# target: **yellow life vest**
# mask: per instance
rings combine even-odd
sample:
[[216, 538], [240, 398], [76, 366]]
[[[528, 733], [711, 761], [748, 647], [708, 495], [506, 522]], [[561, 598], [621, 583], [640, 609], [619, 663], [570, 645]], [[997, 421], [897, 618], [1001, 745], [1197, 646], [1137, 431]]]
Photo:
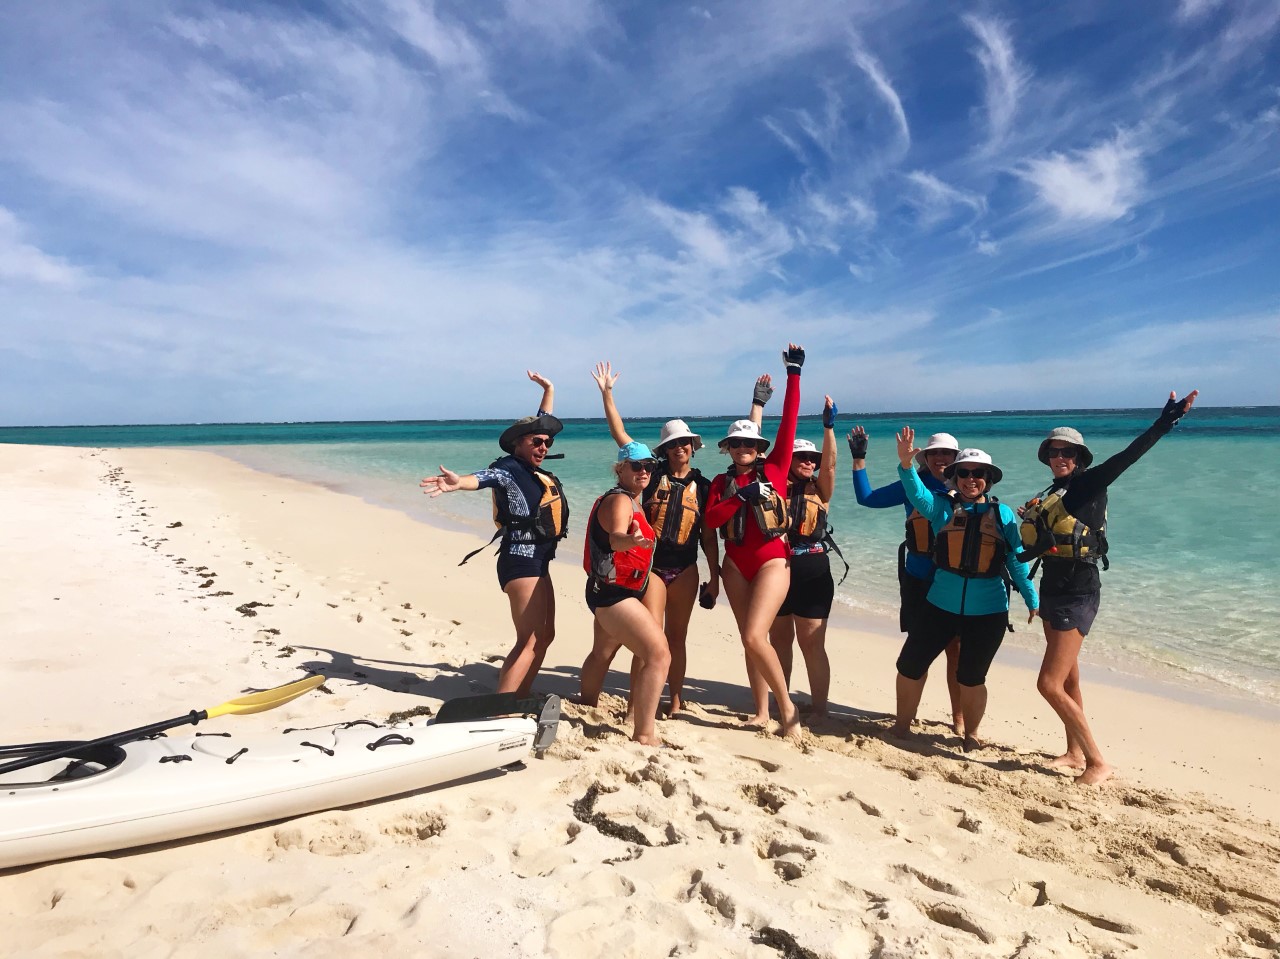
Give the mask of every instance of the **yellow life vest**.
[[1093, 530], [1067, 511], [1063, 503], [1064, 490], [1054, 490], [1050, 487], [1039, 497], [1033, 498], [1025, 506], [1020, 527], [1020, 533], [1024, 549], [1017, 555], [1022, 562], [1037, 557], [1088, 562], [1102, 561], [1106, 565], [1105, 555], [1107, 548], [1104, 525]]
[[542, 543], [556, 541], [567, 536], [568, 505], [562, 485], [555, 475], [538, 467], [529, 467], [542, 486], [542, 492], [536, 508], [529, 517], [515, 517], [508, 511], [506, 494], [500, 489], [493, 490], [493, 520], [500, 533], [514, 530], [530, 530], [533, 534], [532, 543]]
[[[742, 503], [731, 520], [721, 528], [721, 534], [726, 542], [740, 545], [745, 537], [747, 517], [749, 513], [766, 541], [771, 541], [787, 534], [789, 525], [786, 499], [768, 481], [762, 481], [762, 486], [767, 487], [767, 495], [753, 503]], [[724, 475], [724, 490], [721, 496], [734, 496], [737, 490], [736, 471], [732, 466]], [[752, 478], [759, 476], [758, 471], [752, 471]]]
[[819, 541], [824, 538], [827, 531], [828, 508], [819, 495], [816, 483], [812, 480], [807, 480], [803, 485], [794, 481], [789, 482], [790, 494], [788, 508], [790, 520], [789, 535], [793, 544], [797, 541]]
[[935, 535], [928, 519], [917, 510], [913, 509], [906, 519], [905, 528], [905, 547], [907, 552], [914, 555], [926, 557], [932, 557], [935, 546]]
[[659, 543], [682, 547], [688, 545], [694, 537], [700, 525], [701, 511], [698, 495], [697, 474], [693, 473], [682, 479], [673, 478], [664, 472], [644, 505], [645, 514], [656, 533]]
[[964, 509], [953, 493], [953, 512], [946, 525], [936, 532], [933, 559], [937, 568], [969, 578], [994, 578], [1004, 575], [1004, 564], [1009, 548], [1001, 529], [999, 501], [994, 497], [988, 497], [988, 508], [980, 514]]

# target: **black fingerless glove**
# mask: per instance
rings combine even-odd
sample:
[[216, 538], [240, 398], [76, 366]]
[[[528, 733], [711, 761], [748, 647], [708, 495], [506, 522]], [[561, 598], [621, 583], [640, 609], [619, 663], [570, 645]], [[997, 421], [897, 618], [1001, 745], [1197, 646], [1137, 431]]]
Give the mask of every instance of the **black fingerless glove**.
[[794, 374], [799, 375], [805, 359], [805, 351], [799, 347], [793, 347], [788, 349], [784, 355], [784, 362], [788, 374]]
[[848, 437], [848, 443], [851, 455], [855, 459], [865, 460], [868, 448], [868, 437], [864, 434], [862, 435], [852, 435]]
[[769, 382], [756, 382], [753, 392], [753, 405], [765, 406], [775, 391]]
[[757, 502], [765, 496], [765, 485], [758, 481], [756, 481], [738, 489], [737, 496], [747, 503], [753, 503]]
[[1183, 403], [1174, 399], [1169, 399], [1166, 403], [1156, 421], [1156, 425], [1160, 426], [1167, 431], [1176, 426], [1184, 413], [1183, 407]]

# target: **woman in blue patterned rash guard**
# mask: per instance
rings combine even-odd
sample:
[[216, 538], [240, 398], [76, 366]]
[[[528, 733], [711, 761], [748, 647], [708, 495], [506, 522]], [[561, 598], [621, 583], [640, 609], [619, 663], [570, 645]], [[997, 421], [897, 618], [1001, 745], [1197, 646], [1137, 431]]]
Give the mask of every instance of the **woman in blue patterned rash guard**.
[[[493, 490], [496, 531], [493, 539], [499, 539], [497, 572], [500, 587], [508, 597], [515, 634], [515, 644], [504, 659], [496, 691], [528, 694], [555, 633], [555, 599], [549, 568], [558, 540], [565, 536], [569, 509], [559, 480], [541, 466], [563, 424], [551, 413], [554, 394], [553, 383], [531, 370], [527, 376], [544, 388], [543, 398], [536, 416], [523, 417], [502, 433], [498, 443], [505, 455], [482, 470], [462, 475], [441, 466], [439, 475], [422, 479], [420, 486], [432, 497], [461, 490]], [[464, 563], [480, 549], [463, 558]]]

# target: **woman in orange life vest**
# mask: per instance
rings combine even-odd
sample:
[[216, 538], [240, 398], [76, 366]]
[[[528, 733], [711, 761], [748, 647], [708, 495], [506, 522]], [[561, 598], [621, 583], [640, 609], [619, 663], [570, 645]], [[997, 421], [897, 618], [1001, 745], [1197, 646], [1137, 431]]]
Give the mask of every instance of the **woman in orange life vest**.
[[555, 596], [548, 567], [563, 529], [555, 536], [528, 527], [537, 516], [545, 485], [539, 476], [551, 477], [540, 467], [563, 424], [551, 414], [555, 391], [552, 382], [534, 371], [526, 371], [530, 380], [544, 388], [537, 416], [523, 418], [504, 431], [498, 443], [506, 455], [487, 468], [471, 474], [459, 474], [440, 466], [440, 475], [424, 478], [419, 485], [432, 497], [461, 490], [493, 489], [499, 513], [512, 521], [503, 527], [497, 565], [499, 584], [508, 599], [516, 635], [514, 645], [506, 657], [498, 678], [497, 691], [528, 695], [555, 633]]
[[[702, 522], [711, 484], [690, 461], [703, 444], [700, 436], [692, 432], [684, 420], [674, 419], [664, 424], [655, 450], [659, 462], [641, 497], [647, 519], [654, 525], [657, 537], [652, 577], [644, 602], [664, 630], [672, 659], [667, 679], [670, 698], [670, 714], [682, 710], [686, 662], [686, 638], [693, 607], [699, 593], [697, 554], [699, 543], [708, 562], [709, 580], [701, 586], [701, 605], [711, 609], [719, 592], [719, 551], [715, 532]], [[608, 361], [598, 363], [591, 373], [601, 392], [605, 415], [614, 441], [623, 449], [633, 442], [614, 403], [614, 386], [618, 378]]]
[[791, 461], [800, 396], [800, 373], [805, 351], [793, 342], [783, 354], [787, 375], [783, 412], [772, 454], [762, 457], [770, 444], [761, 437], [759, 428], [749, 419], [735, 421], [718, 446], [733, 459], [730, 469], [714, 478], [704, 520], [713, 529], [722, 529], [725, 537], [725, 558], [721, 565], [721, 578], [738, 626], [750, 677], [757, 674], [764, 682], [759, 691], [753, 690], [755, 713], [747, 723], [768, 727], [769, 715], [765, 686], [774, 693], [781, 723], [780, 736], [800, 737], [799, 712], [789, 698], [785, 677], [777, 654], [769, 642], [769, 630], [790, 586], [789, 553], [786, 542], [786, 508], [778, 489], [785, 489]]
[[[810, 716], [818, 718], [827, 716], [831, 666], [825, 648], [825, 634], [836, 587], [831, 571], [827, 533], [827, 510], [835, 489], [837, 448], [834, 426], [837, 407], [829, 395], [825, 397], [823, 413], [824, 433], [821, 454], [810, 440], [795, 439], [786, 493], [789, 519], [788, 535], [791, 579], [789, 592], [770, 629], [770, 642], [775, 649], [790, 689], [793, 643], [798, 643], [805, 661], [811, 699]], [[764, 404], [773, 392], [768, 374], [757, 379], [750, 419], [759, 426], [762, 422]]]
[[633, 673], [631, 688], [632, 739], [646, 745], [661, 745], [655, 730], [656, 712], [671, 659], [662, 630], [643, 601], [653, 579], [650, 575], [655, 535], [640, 506], [640, 497], [658, 463], [646, 445], [632, 441], [620, 449], [614, 469], [618, 484], [596, 500], [589, 517], [584, 546], [584, 568], [587, 572], [586, 601], [597, 622], [593, 647], [581, 670], [581, 701], [591, 704], [597, 703], [609, 664], [621, 646], [628, 647], [639, 666]]

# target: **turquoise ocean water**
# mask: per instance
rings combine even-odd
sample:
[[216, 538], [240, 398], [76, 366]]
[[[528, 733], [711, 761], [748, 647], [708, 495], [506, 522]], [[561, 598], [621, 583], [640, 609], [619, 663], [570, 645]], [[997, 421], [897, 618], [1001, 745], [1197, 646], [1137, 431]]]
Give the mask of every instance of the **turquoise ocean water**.
[[[1280, 706], [1280, 604], [1275, 554], [1280, 528], [1274, 497], [1267, 495], [1280, 471], [1280, 408], [1198, 408], [1110, 489], [1111, 570], [1103, 574], [1103, 610], [1085, 646], [1085, 659], [1125, 673], [1166, 680], [1267, 706]], [[461, 472], [482, 467], [500, 454], [495, 438], [508, 421], [397, 422], [29, 428], [0, 428], [0, 442], [87, 446], [187, 446], [214, 450], [258, 469], [319, 483], [404, 512], [419, 520], [473, 526], [479, 543], [490, 534], [488, 496], [462, 493], [429, 500], [418, 491], [418, 480], [442, 463]], [[840, 415], [839, 433], [860, 422], [872, 437], [867, 466], [874, 487], [895, 480], [894, 430], [908, 422], [922, 435], [944, 430], [991, 453], [1006, 475], [994, 493], [1016, 506], [1048, 485], [1048, 470], [1034, 458], [1039, 441], [1050, 427], [1069, 424], [1081, 430], [1099, 461], [1122, 448], [1152, 422], [1155, 410], [1063, 411]], [[897, 620], [896, 547], [902, 535], [902, 510], [868, 510], [855, 505], [847, 449], [841, 440], [839, 479], [830, 519], [852, 571], [837, 593], [839, 604], [856, 615]], [[566, 458], [546, 464], [565, 482], [573, 508], [572, 533], [560, 553], [576, 558], [589, 504], [610, 482], [615, 449], [602, 420], [569, 420], [553, 450]], [[730, 418], [692, 418], [691, 425], [709, 441], [694, 463], [710, 476], [728, 464], [713, 448]], [[663, 419], [629, 419], [626, 425], [634, 437], [654, 445]], [[1038, 651], [1042, 646], [1038, 631], [1021, 626], [1010, 642]], [[819, 418], [804, 417], [797, 435], [821, 442]], [[491, 563], [476, 558], [476, 576], [492, 576]], [[766, 420], [765, 433], [771, 436], [777, 420]]]

